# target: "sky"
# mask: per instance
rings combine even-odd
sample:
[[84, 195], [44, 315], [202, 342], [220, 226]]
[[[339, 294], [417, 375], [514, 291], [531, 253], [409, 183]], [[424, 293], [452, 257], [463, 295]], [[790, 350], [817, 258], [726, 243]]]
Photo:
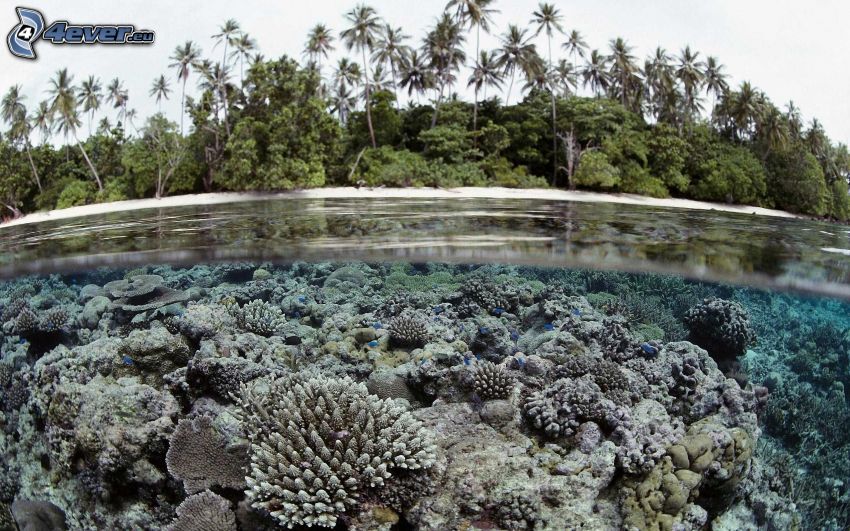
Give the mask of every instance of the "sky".
[[[609, 39], [620, 36], [626, 39], [641, 60], [659, 45], [676, 54], [687, 44], [704, 55], [714, 55], [725, 65], [731, 86], [746, 80], [761, 89], [781, 108], [792, 99], [808, 121], [817, 116], [834, 142], [850, 143], [850, 69], [845, 59], [850, 56], [847, 22], [850, 18], [850, 3], [845, 0], [818, 0], [810, 3], [797, 0], [618, 0], [553, 1], [562, 13], [565, 30], [579, 29], [590, 46], [607, 52]], [[286, 54], [300, 59], [308, 30], [319, 21], [330, 26], [336, 34], [345, 27], [344, 14], [357, 4], [352, 0], [238, 0], [177, 1], [173, 0], [94, 0], [90, 1], [30, 0], [25, 4], [41, 11], [48, 23], [62, 19], [76, 24], [127, 23], [156, 32], [156, 42], [149, 46], [56, 46], [42, 41], [35, 46], [39, 57], [35, 62], [15, 58], [6, 50], [0, 51], [0, 93], [5, 93], [11, 85], [20, 84], [30, 110], [46, 97], [47, 81], [58, 69], [67, 67], [77, 83], [91, 74], [100, 78], [104, 87], [113, 77], [120, 77], [129, 91], [129, 107], [137, 110], [139, 126], [145, 117], [160, 110], [148, 94], [154, 78], [164, 73], [171, 81], [173, 93], [161, 108], [173, 121], [179, 121], [180, 101], [176, 70], [168, 68], [175, 46], [191, 39], [200, 45], [205, 56], [220, 60], [222, 48], [213, 49], [212, 36], [226, 19], [234, 18], [257, 43], [260, 52], [269, 58]], [[436, 19], [445, 3], [431, 0], [372, 0], [368, 2], [383, 19], [412, 36], [410, 44], [418, 47], [425, 30]], [[537, 4], [535, 0], [497, 0], [492, 35], [482, 34], [481, 49], [497, 48], [499, 36], [509, 23], [528, 24]], [[0, 8], [0, 33], [4, 36], [18, 22], [11, 2]], [[555, 57], [562, 56], [559, 45], [566, 38], [559, 36], [553, 49]], [[190, 77], [186, 94], [194, 93], [197, 76]], [[537, 39], [540, 52], [546, 54], [545, 34]], [[474, 55], [474, 35], [468, 35], [468, 54]], [[105, 114], [114, 120], [115, 110], [106, 108]], [[332, 61], [346, 53], [338, 47]]]

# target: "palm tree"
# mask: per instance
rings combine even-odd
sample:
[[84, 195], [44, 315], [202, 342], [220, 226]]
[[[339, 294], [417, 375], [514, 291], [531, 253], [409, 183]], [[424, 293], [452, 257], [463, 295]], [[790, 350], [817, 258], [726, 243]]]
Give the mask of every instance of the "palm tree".
[[770, 151], [784, 149], [787, 145], [790, 138], [790, 134], [784, 117], [780, 111], [774, 105], [770, 104], [762, 111], [757, 124], [757, 133], [764, 141], [764, 158], [766, 159]]
[[400, 80], [399, 84], [401, 88], [408, 88], [408, 97], [415, 91], [417, 94], [417, 102], [421, 94], [434, 87], [434, 82], [432, 72], [417, 51], [413, 50], [409, 56], [403, 57], [400, 67]]
[[332, 104], [331, 113], [336, 114], [343, 125], [347, 122], [348, 117], [353, 110], [356, 102], [356, 98], [352, 94], [350, 89], [343, 84], [337, 84], [335, 87], [334, 92], [331, 98]]
[[73, 84], [73, 76], [68, 74], [67, 67], [56, 72], [55, 78], [51, 79], [49, 93], [53, 98], [50, 106], [51, 112], [56, 118], [57, 129], [65, 136], [66, 144], [69, 134], [73, 137], [93, 175], [99, 190], [103, 189], [102, 182], [96, 170], [83, 146], [79, 141], [76, 134], [78, 128], [81, 124], [78, 113], [76, 96]]
[[[538, 35], [544, 30], [547, 36], [548, 52], [548, 62], [543, 79], [544, 83], [552, 78], [553, 69], [551, 43], [553, 33], [563, 33], [563, 29], [560, 23], [561, 15], [558, 9], [551, 4], [547, 3], [540, 3], [538, 10], [533, 12], [532, 23], [538, 26], [534, 35]], [[553, 87], [549, 86], [551, 105], [552, 133], [553, 155], [553, 173], [552, 180], [553, 186], [557, 173], [558, 164], [557, 157], [556, 107], [555, 102], [555, 93]]]
[[352, 26], [341, 32], [340, 37], [348, 50], [356, 49], [361, 52], [363, 72], [366, 76], [365, 106], [370, 137], [373, 148], [377, 147], [375, 137], [371, 114], [371, 107], [368, 74], [367, 51], [371, 52], [374, 47], [377, 35], [380, 29], [380, 20], [375, 10], [364, 4], [360, 4], [346, 14], [346, 19]]
[[505, 101], [506, 106], [509, 102], [510, 96], [515, 78], [516, 69], [521, 69], [528, 74], [532, 69], [532, 64], [535, 60], [537, 54], [535, 46], [530, 41], [526, 29], [520, 29], [517, 25], [510, 24], [507, 31], [502, 37], [502, 46], [498, 51], [499, 54], [498, 59], [499, 64], [503, 66], [505, 74], [510, 73], [511, 79]]
[[92, 76], [90, 76], [81, 82], [80, 91], [78, 95], [78, 104], [82, 105], [82, 111], [89, 113], [89, 134], [91, 137], [92, 131], [92, 124], [95, 111], [99, 109], [102, 98], [100, 80]]
[[618, 98], [623, 106], [637, 112], [635, 104], [639, 105], [639, 99], [634, 96], [641, 90], [642, 84], [638, 75], [639, 68], [635, 63], [635, 57], [631, 54], [632, 49], [623, 38], [617, 38], [610, 41], [611, 54], [608, 58], [610, 62], [611, 86], [613, 95]]
[[493, 15], [500, 12], [488, 6], [494, 1], [492, 0], [450, 0], [446, 6], [447, 11], [456, 8], [456, 21], [463, 25], [468, 25], [469, 28], [476, 27], [476, 42], [475, 57], [478, 58], [480, 49], [480, 32], [482, 28], [487, 33], [489, 33]]
[[658, 121], [663, 116], [672, 120], [676, 115], [678, 98], [675, 85], [675, 75], [670, 56], [665, 49], [659, 46], [655, 50], [654, 54], [645, 61], [644, 72], [645, 97], [649, 114]]
[[[219, 44], [224, 43], [222, 60], [220, 64], [219, 73], [228, 72], [226, 60], [227, 60], [227, 47], [233, 40], [240, 31], [240, 27], [237, 21], [233, 19], [228, 19], [219, 29], [219, 33], [215, 34], [211, 36], [215, 41], [214, 49]], [[218, 93], [223, 96], [223, 102], [224, 120], [229, 132], [228, 119], [227, 91], [223, 85], [218, 87]], [[225, 76], [217, 76], [219, 79]]]
[[[404, 58], [411, 53], [411, 48], [402, 43], [410, 37], [404, 34], [401, 28], [393, 28], [387, 23], [383, 29], [379, 38], [375, 46], [375, 50], [372, 56], [372, 61], [381, 66], [388, 63], [390, 67], [392, 75], [392, 83], [393, 87], [397, 92], [397, 72], [401, 65]], [[398, 95], [396, 92], [396, 105], [399, 106]]]
[[591, 52], [587, 62], [582, 71], [583, 86], [587, 87], [589, 85], [591, 89], [597, 97], [603, 92], [607, 91], [610, 85], [610, 81], [608, 71], [607, 58], [594, 48]]
[[684, 114], [686, 121], [690, 121], [700, 110], [698, 91], [702, 85], [705, 75], [703, 71], [704, 65], [698, 60], [699, 52], [693, 52], [689, 46], [682, 50], [678, 60], [679, 62], [675, 73], [677, 78], [681, 83], [683, 88], [685, 109]]
[[240, 65], [240, 85], [244, 85], [244, 60], [250, 57], [251, 52], [255, 49], [255, 42], [248, 34], [244, 32], [230, 39], [230, 43], [233, 49], [230, 55], [231, 58], [238, 58]]
[[554, 69], [553, 75], [553, 79], [561, 88], [563, 96], [568, 96], [574, 93], [578, 84], [578, 76], [579, 74], [574, 64], [569, 62], [562, 58]]
[[361, 81], [362, 76], [359, 65], [350, 61], [348, 58], [342, 57], [344, 58], [339, 59], [334, 75], [334, 84], [342, 91], [350, 87], [357, 87]]
[[106, 102], [113, 104], [113, 108], [119, 108], [118, 119], [121, 122], [126, 116], [126, 106], [129, 98], [127, 90], [123, 88], [123, 84], [116, 76], [107, 87]]
[[500, 88], [502, 80], [501, 74], [498, 62], [493, 52], [481, 51], [479, 56], [468, 82], [468, 86], [473, 86], [475, 96], [473, 118], [473, 131], [477, 131], [478, 97], [479, 92], [482, 87], [485, 89], [489, 86]]
[[173, 62], [169, 66], [178, 70], [178, 81], [182, 81], [181, 104], [181, 135], [184, 134], [185, 96], [185, 88], [190, 72], [190, 67], [198, 61], [201, 51], [192, 41], [186, 41], [184, 45], [176, 47], [174, 53], [170, 58]]
[[703, 82], [707, 94], [711, 94], [715, 103], [719, 97], [726, 93], [729, 88], [726, 80], [727, 76], [723, 71], [725, 67], [718, 61], [716, 57], [710, 56], [706, 59]]
[[322, 59], [327, 59], [329, 53], [334, 50], [333, 42], [334, 38], [330, 29], [323, 24], [317, 24], [309, 31], [307, 42], [305, 46], [304, 54], [310, 63], [315, 63], [320, 79], [322, 78]]
[[786, 106], [786, 111], [785, 116], [788, 123], [789, 131], [793, 139], [800, 139], [802, 135], [803, 125], [802, 117], [799, 109], [792, 100]]
[[568, 52], [571, 56], [573, 65], [578, 64], [576, 59], [580, 58], [584, 59], [588, 46], [580, 32], [574, 29], [570, 31], [566, 42], [562, 43], [562, 48]]
[[31, 130], [31, 125], [27, 115], [27, 111], [23, 102], [24, 97], [21, 93], [21, 85], [13, 85], [4, 96], [0, 105], [0, 116], [9, 126], [8, 135], [13, 142], [23, 144], [30, 164], [34, 182], [41, 193], [42, 188], [39, 176], [31, 154], [29, 137]]
[[40, 101], [36, 110], [31, 117], [31, 121], [32, 127], [38, 130], [41, 135], [42, 140], [41, 143], [43, 145], [52, 132], [53, 125], [52, 116], [48, 102], [44, 101]]
[[161, 112], [161, 103], [162, 99], [168, 100], [171, 90], [168, 82], [164, 75], [161, 75], [155, 79], [149, 92], [150, 97], [155, 97], [155, 100], [159, 107], [159, 111]]
[[462, 46], [465, 39], [461, 26], [448, 13], [444, 13], [436, 22], [435, 25], [426, 35], [423, 41], [422, 49], [423, 55], [427, 58], [434, 73], [434, 77], [438, 91], [431, 126], [435, 127], [441, 101], [445, 92], [445, 88], [450, 86], [457, 80], [456, 73], [466, 60], [466, 55]]

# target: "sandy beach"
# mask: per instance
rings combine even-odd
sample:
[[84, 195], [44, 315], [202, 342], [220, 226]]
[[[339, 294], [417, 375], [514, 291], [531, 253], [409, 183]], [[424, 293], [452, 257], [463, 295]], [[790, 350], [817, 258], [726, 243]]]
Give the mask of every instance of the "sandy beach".
[[699, 210], [710, 210], [776, 217], [791, 218], [799, 217], [786, 211], [751, 206], [723, 204], [671, 198], [666, 199], [627, 194], [609, 194], [592, 192], [545, 189], [521, 189], [468, 187], [448, 189], [420, 188], [370, 188], [334, 187], [276, 193], [219, 193], [197, 194], [102, 203], [29, 214], [1, 225], [0, 228], [37, 223], [42, 221], [67, 219], [113, 212], [195, 205], [211, 205], [237, 202], [305, 198], [321, 199], [326, 198], [459, 198], [530, 199], [587, 202], [601, 202]]

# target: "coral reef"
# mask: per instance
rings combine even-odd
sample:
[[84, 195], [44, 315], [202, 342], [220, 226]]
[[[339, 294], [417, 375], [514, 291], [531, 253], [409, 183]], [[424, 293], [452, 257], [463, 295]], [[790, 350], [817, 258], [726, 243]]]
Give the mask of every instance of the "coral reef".
[[247, 446], [236, 445], [228, 448], [228, 441], [215, 427], [210, 416], [200, 416], [194, 419], [181, 419], [171, 437], [166, 458], [167, 471], [182, 482], [187, 493], [192, 494], [217, 486], [235, 489], [244, 488], [248, 459]]
[[689, 332], [689, 340], [707, 350], [718, 362], [731, 360], [745, 353], [747, 347], [755, 341], [755, 335], [750, 325], [747, 313], [741, 305], [732, 301], [711, 297], [689, 310], [684, 317], [684, 322]]
[[207, 490], [188, 497], [177, 507], [176, 512], [177, 517], [174, 522], [165, 529], [169, 531], [237, 531], [236, 518], [231, 508], [229, 500]]
[[514, 378], [505, 370], [503, 366], [484, 361], [477, 366], [474, 379], [474, 389], [476, 394], [483, 399], [502, 399], [507, 397], [514, 386]]
[[405, 312], [391, 319], [388, 327], [390, 338], [393, 344], [406, 347], [415, 347], [424, 345], [427, 341], [428, 337], [428, 328], [426, 322], [422, 317], [411, 312]]

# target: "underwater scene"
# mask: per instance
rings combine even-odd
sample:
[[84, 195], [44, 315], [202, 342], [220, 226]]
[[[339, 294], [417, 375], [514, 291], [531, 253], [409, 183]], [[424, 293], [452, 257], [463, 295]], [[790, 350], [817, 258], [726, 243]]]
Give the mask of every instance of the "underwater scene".
[[692, 281], [677, 275], [542, 266], [381, 261], [263, 261], [108, 268], [14, 277], [0, 284], [0, 529], [100, 529], [205, 531], [328, 528], [340, 530], [629, 530], [848, 529], [850, 512], [850, 307], [846, 300], [719, 283]]

